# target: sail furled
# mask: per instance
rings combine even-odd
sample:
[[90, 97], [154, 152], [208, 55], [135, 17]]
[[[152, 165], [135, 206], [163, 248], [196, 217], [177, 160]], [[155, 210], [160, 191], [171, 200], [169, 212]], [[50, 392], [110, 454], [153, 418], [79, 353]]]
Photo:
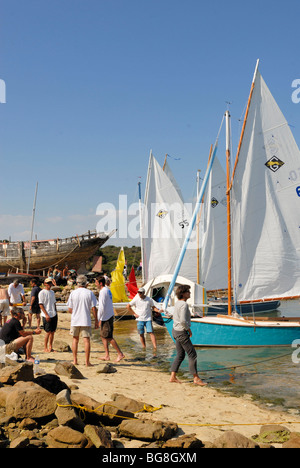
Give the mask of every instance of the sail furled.
[[300, 294], [300, 153], [288, 124], [259, 72], [257, 72], [246, 124], [233, 182], [232, 198], [232, 225], [234, 288], [238, 300], [249, 300], [296, 296]]
[[[184, 241], [186, 233], [191, 217], [192, 209], [189, 210], [187, 205], [183, 202], [182, 197], [177, 185], [174, 180], [169, 167], [165, 173], [151, 152], [149, 164], [147, 183], [143, 213], [144, 226], [143, 227], [143, 250], [144, 254], [143, 263], [144, 273], [146, 282], [160, 275], [173, 273], [181, 247]], [[194, 281], [196, 278], [196, 255], [195, 246], [191, 245], [191, 249], [189, 249], [186, 255], [179, 274]]]
[[208, 290], [215, 290], [227, 288], [227, 214], [226, 191], [226, 175], [216, 155], [212, 168], [201, 215], [201, 220], [203, 224], [203, 235], [201, 251], [200, 284]]
[[124, 248], [123, 250], [123, 246], [120, 250], [117, 261], [116, 267], [111, 273], [112, 282], [110, 286], [111, 291], [113, 298], [114, 303], [124, 302], [128, 302], [129, 300], [126, 293], [125, 286], [125, 278], [123, 274], [124, 270], [125, 262]]

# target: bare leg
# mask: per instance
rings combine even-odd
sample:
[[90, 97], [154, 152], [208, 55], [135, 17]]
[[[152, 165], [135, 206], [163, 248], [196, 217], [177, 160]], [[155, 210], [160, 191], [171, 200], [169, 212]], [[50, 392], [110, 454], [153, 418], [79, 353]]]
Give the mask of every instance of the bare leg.
[[118, 356], [116, 360], [116, 362], [118, 362], [122, 360], [122, 359], [126, 357], [125, 356], [120, 349], [117, 343], [114, 338], [110, 339], [110, 342], [111, 344], [117, 352]]
[[86, 366], [90, 367], [93, 365], [90, 362], [90, 338], [86, 337], [84, 337], [84, 341], [85, 355], [85, 360]]
[[78, 345], [79, 341], [79, 337], [73, 337], [72, 347], [73, 357], [73, 364], [76, 365], [78, 364], [77, 357]]
[[105, 354], [106, 355], [102, 358], [100, 358], [101, 360], [108, 361], [110, 360], [109, 349], [109, 340], [105, 338], [101, 337], [104, 348]]
[[157, 348], [156, 338], [154, 333], [150, 333], [150, 336], [152, 343], [154, 351], [156, 352]]
[[146, 349], [146, 345], [145, 338], [144, 334], [140, 334], [140, 340], [143, 348]]
[[182, 383], [181, 381], [177, 379], [176, 374], [176, 372], [171, 372], [170, 380], [169, 381], [173, 383]]

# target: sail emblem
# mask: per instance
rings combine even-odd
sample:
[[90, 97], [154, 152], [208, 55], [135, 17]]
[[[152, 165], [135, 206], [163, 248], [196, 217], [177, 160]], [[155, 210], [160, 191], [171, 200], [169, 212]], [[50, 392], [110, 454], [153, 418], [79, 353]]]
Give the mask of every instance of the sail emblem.
[[217, 199], [213, 197], [211, 201], [211, 204], [212, 208], [215, 208], [219, 203]]
[[164, 219], [168, 213], [168, 211], [164, 210], [161, 209], [157, 214], [157, 215], [160, 219]]
[[272, 172], [275, 172], [281, 168], [285, 163], [280, 160], [280, 159], [275, 156], [272, 157], [272, 158], [268, 160], [265, 164]]

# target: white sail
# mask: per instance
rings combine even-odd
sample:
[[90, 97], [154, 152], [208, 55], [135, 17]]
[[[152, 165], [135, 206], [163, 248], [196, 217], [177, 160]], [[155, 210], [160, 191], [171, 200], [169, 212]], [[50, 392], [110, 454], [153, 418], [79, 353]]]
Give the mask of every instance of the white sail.
[[203, 222], [203, 236], [201, 253], [200, 284], [208, 290], [214, 290], [227, 288], [227, 219], [226, 196], [226, 175], [216, 155], [213, 165], [205, 197], [203, 213], [200, 215]]
[[286, 120], [275, 101], [259, 72], [256, 73], [255, 84], [233, 184], [232, 201], [232, 229], [234, 268], [234, 285], [238, 300], [249, 300], [295, 296], [300, 295], [300, 153]]
[[[143, 248], [144, 254], [143, 265], [146, 282], [160, 275], [173, 273], [181, 247], [185, 238], [186, 231], [189, 225], [191, 213], [183, 202], [182, 198], [173, 182], [160, 166], [157, 161], [151, 153], [150, 157], [144, 207]], [[191, 249], [187, 253], [180, 271], [180, 275], [188, 278], [194, 281], [196, 278], [196, 253], [195, 249]]]

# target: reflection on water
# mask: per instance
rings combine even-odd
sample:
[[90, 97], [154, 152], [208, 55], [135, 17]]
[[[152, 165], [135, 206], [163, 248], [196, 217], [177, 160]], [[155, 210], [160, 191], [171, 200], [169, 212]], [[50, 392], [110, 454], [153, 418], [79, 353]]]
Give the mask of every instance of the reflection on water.
[[[249, 393], [262, 402], [277, 405], [282, 405], [287, 408], [299, 408], [299, 389], [300, 364], [293, 363], [292, 354], [296, 348], [289, 347], [277, 348], [196, 348], [198, 357], [198, 369], [202, 379], [208, 382], [210, 386], [223, 389], [237, 393]], [[132, 360], [146, 366], [157, 366], [164, 372], [170, 372], [170, 366], [176, 355], [175, 346], [165, 327], [154, 326], [157, 342], [157, 355], [153, 357], [152, 345], [149, 337], [146, 337], [147, 347], [146, 352], [142, 349], [136, 327], [136, 320], [116, 320], [114, 335], [125, 354], [132, 356]], [[284, 301], [279, 310], [272, 313], [273, 316], [285, 316], [300, 317], [300, 305], [298, 301]], [[188, 361], [186, 358], [180, 367], [179, 377], [192, 380], [188, 370]], [[94, 338], [99, 340], [97, 333]]]

